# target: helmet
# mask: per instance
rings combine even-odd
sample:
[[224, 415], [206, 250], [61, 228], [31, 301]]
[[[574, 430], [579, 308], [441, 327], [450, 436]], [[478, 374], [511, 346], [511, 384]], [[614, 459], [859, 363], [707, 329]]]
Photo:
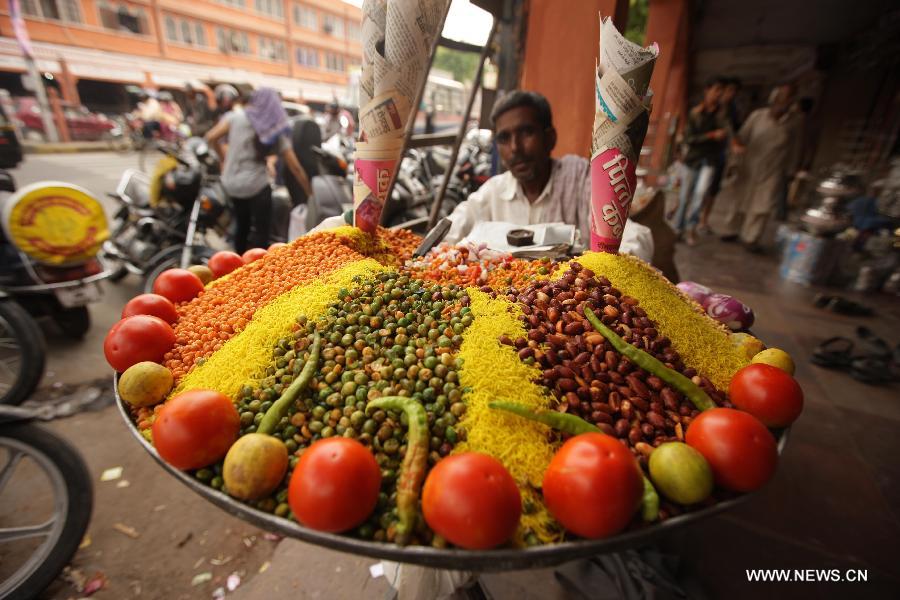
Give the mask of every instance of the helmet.
[[161, 91], [158, 95], [158, 101], [170, 102], [174, 101], [174, 97], [171, 92], [167, 91]]
[[238, 90], [233, 86], [229, 84], [221, 84], [215, 87], [214, 93], [217, 103], [228, 101], [232, 102], [238, 99], [239, 95]]

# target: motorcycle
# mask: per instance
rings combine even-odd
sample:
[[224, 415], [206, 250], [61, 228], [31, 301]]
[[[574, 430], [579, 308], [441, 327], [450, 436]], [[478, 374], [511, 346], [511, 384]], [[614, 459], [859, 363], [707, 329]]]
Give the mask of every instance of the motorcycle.
[[169, 268], [186, 267], [199, 262], [204, 263], [213, 255], [209, 234], [214, 233], [223, 239], [227, 237], [231, 213], [227, 197], [218, 180], [219, 172], [218, 159], [201, 138], [192, 138], [186, 141], [180, 152], [167, 148], [159, 149], [165, 155], [152, 178], [132, 168], [124, 172], [115, 193], [107, 194], [119, 203], [110, 238], [102, 247], [104, 257], [119, 264], [114, 280], [118, 280], [130, 273], [143, 277], [145, 291], [150, 292], [158, 275]]
[[[99, 204], [86, 190], [60, 182], [39, 182], [17, 190], [12, 176], [0, 170], [0, 203], [3, 209], [3, 228], [0, 234], [0, 336], [5, 341], [0, 351], [0, 403], [19, 404], [35, 389], [44, 369], [44, 339], [35, 318], [50, 317], [67, 337], [82, 338], [90, 328], [89, 303], [100, 300], [102, 293], [99, 283], [112, 275], [112, 269], [97, 255], [97, 246], [92, 241], [98, 229], [105, 229], [105, 217]], [[73, 230], [83, 226], [83, 239], [67, 241], [58, 228], [46, 224], [54, 218], [50, 211], [71, 209], [75, 215], [92, 214], [93, 222], [75, 222]], [[61, 263], [49, 260], [50, 256], [66, 258], [70, 252], [72, 258]]]
[[[0, 554], [4, 561], [3, 578], [0, 582], [0, 600], [25, 600], [35, 598], [54, 581], [74, 555], [81, 543], [91, 518], [93, 503], [92, 479], [83, 459], [76, 448], [52, 432], [35, 424], [41, 416], [34, 411], [18, 407], [0, 405], [0, 501], [5, 517], [0, 530]], [[42, 501], [49, 488], [51, 503]], [[33, 495], [35, 488], [43, 492], [39, 498]]]

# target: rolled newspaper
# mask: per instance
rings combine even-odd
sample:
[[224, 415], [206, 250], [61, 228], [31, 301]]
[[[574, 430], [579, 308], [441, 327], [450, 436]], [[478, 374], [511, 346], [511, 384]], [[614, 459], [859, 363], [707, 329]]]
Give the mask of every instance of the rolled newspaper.
[[618, 252], [636, 183], [635, 172], [640, 152], [647, 130], [652, 95], [649, 85], [658, 52], [657, 44], [644, 48], [624, 38], [618, 31], [610, 18], [601, 19], [600, 38], [600, 55], [595, 75], [596, 106], [591, 149], [591, 233], [590, 248], [595, 251]]
[[363, 36], [363, 56], [359, 95], [360, 117], [360, 137], [356, 148], [354, 194], [354, 221], [356, 226], [367, 232], [374, 232], [380, 221], [390, 185], [400, 161], [409, 119], [414, 118], [418, 108], [414, 104], [428, 71], [432, 47], [442, 24], [450, 0], [364, 0], [361, 32]]

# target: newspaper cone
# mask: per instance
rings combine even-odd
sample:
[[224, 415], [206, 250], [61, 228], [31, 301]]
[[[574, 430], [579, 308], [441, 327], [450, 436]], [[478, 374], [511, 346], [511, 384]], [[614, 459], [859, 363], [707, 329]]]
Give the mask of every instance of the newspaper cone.
[[595, 75], [596, 106], [591, 149], [591, 251], [618, 252], [636, 183], [635, 171], [649, 121], [649, 113], [652, 95], [649, 84], [658, 52], [657, 44], [644, 48], [625, 39], [617, 30], [610, 18], [601, 20], [600, 43], [600, 57]]
[[361, 32], [363, 36], [363, 60], [359, 94], [360, 116], [360, 135], [355, 157], [354, 208], [355, 225], [366, 232], [374, 232], [380, 221], [390, 185], [400, 161], [409, 120], [415, 116], [417, 107], [413, 106], [428, 71], [431, 51], [450, 0], [364, 0]]

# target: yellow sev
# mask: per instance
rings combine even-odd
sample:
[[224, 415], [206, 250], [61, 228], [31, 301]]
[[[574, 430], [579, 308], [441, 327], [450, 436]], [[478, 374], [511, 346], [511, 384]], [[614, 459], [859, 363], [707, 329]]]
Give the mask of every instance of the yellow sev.
[[521, 525], [531, 529], [542, 542], [559, 541], [560, 533], [535, 490], [541, 486], [544, 473], [554, 453], [553, 447], [548, 440], [547, 427], [488, 407], [490, 401], [510, 401], [536, 408], [548, 407], [550, 398], [542, 387], [533, 382], [541, 375], [537, 367], [524, 364], [512, 347], [499, 344], [498, 339], [502, 334], [515, 338], [524, 336], [524, 327], [517, 317], [521, 314], [519, 307], [502, 298], [494, 299], [474, 287], [468, 289], [474, 321], [463, 334], [463, 340], [458, 356], [463, 361], [460, 377], [460, 385], [471, 390], [465, 395], [466, 411], [459, 425], [466, 429], [466, 439], [454, 447], [454, 453], [473, 451], [488, 454], [500, 460], [518, 483], [523, 496], [536, 509], [522, 516]]
[[242, 385], [252, 384], [271, 362], [273, 346], [282, 338], [291, 334], [291, 329], [296, 317], [302, 314], [313, 320], [323, 315], [329, 305], [335, 301], [339, 290], [351, 286], [353, 278], [358, 275], [369, 276], [387, 269], [373, 259], [365, 259], [348, 264], [325, 276], [296, 287], [281, 295], [255, 313], [245, 329], [230, 339], [201, 365], [197, 366], [183, 378], [173, 394], [192, 389], [211, 389], [219, 391], [232, 398], [236, 397]]
[[608, 278], [614, 287], [626, 295], [636, 298], [651, 320], [655, 322], [661, 334], [670, 339], [675, 350], [679, 352], [685, 364], [707, 377], [718, 389], [726, 391], [735, 372], [749, 364], [749, 359], [739, 346], [734, 343], [728, 330], [722, 325], [701, 312], [696, 304], [682, 295], [680, 291], [659, 273], [642, 261], [630, 256], [596, 252], [588, 252], [575, 260], [585, 267]]

